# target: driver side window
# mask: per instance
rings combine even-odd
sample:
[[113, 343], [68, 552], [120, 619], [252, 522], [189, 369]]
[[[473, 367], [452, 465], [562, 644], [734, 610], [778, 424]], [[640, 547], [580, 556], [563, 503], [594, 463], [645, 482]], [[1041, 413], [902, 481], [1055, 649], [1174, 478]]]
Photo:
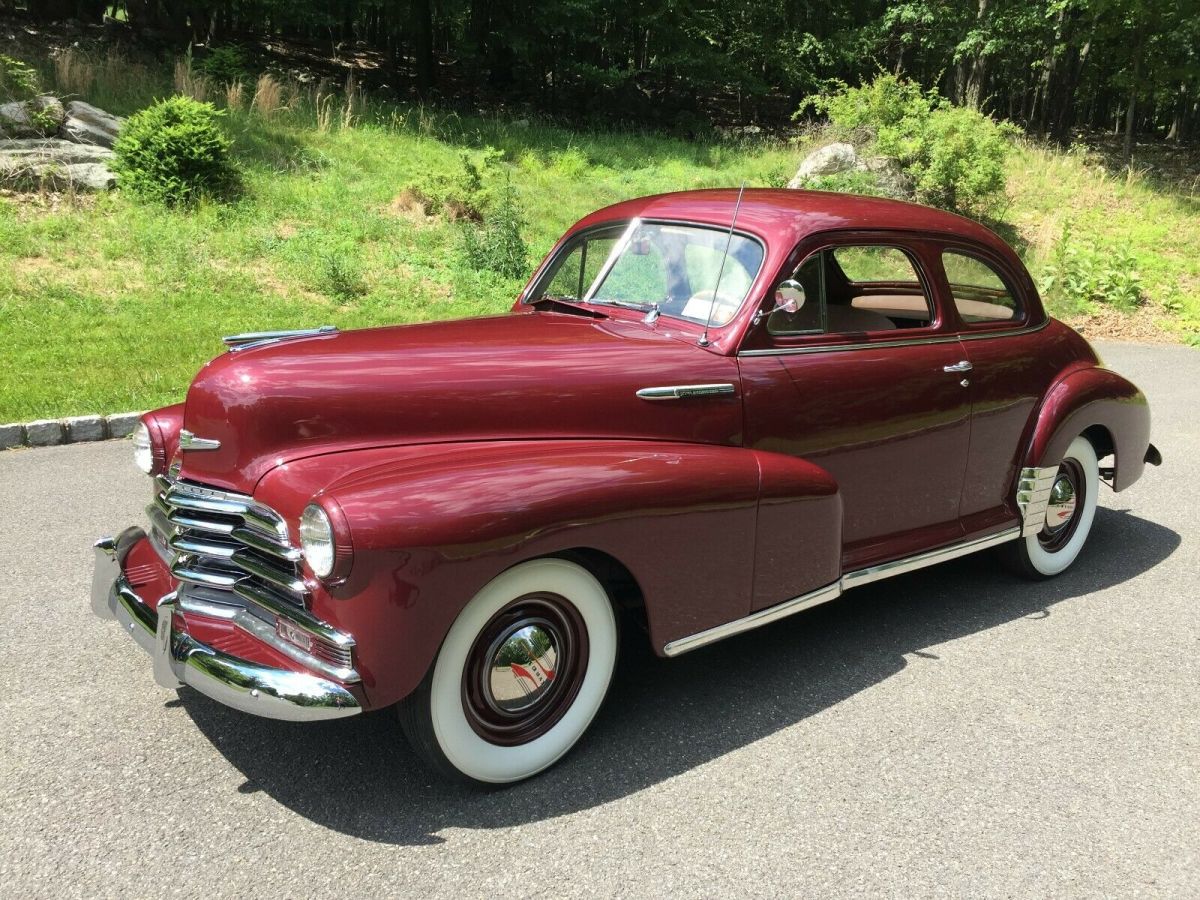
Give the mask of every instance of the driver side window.
[[776, 287], [775, 308], [768, 318], [768, 334], [781, 337], [823, 334], [873, 333], [927, 327], [933, 320], [933, 307], [914, 260], [907, 251], [888, 245], [863, 244], [835, 246], [818, 251], [805, 259], [789, 279]]

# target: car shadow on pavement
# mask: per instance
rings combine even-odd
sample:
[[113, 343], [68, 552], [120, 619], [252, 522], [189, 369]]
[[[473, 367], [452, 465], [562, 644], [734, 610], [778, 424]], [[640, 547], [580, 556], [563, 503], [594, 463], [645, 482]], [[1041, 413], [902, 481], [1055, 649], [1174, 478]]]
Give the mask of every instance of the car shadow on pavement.
[[[264, 791], [278, 802], [317, 824], [368, 840], [401, 844], [437, 844], [444, 828], [497, 828], [542, 820], [601, 805], [652, 786], [768, 736], [882, 682], [908, 665], [907, 656], [937, 660], [926, 648], [1023, 618], [1035, 621], [1052, 614], [1053, 607], [1129, 581], [1166, 559], [1181, 543], [1176, 532], [1126, 513], [1100, 508], [1091, 538], [1072, 570], [1056, 579], [1034, 584], [1009, 575], [990, 553], [969, 557], [851, 591], [838, 601], [673, 660], [658, 659], [643, 640], [626, 641], [608, 700], [580, 745], [557, 766], [529, 782], [494, 790], [451, 784], [430, 773], [408, 747], [391, 710], [334, 722], [299, 725], [254, 718], [228, 709], [185, 687], [179, 692], [185, 709], [213, 745], [247, 778], [240, 792]], [[1138, 603], [1132, 590], [1121, 602]]]

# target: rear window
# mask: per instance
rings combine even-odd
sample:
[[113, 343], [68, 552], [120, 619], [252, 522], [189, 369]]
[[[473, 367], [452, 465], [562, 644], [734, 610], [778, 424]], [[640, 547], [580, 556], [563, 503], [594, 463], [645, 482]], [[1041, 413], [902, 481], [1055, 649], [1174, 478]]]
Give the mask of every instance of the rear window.
[[966, 323], [1008, 322], [1020, 318], [1021, 311], [1014, 294], [996, 269], [979, 258], [951, 250], [945, 250], [942, 255], [942, 261], [959, 316]]

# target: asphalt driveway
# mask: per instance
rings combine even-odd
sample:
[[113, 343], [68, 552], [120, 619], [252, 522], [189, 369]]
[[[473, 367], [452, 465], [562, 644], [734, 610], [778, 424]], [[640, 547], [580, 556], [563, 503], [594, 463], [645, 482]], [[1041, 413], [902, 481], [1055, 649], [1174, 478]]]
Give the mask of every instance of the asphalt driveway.
[[522, 785], [484, 793], [447, 785], [424, 771], [388, 713], [317, 725], [276, 724], [227, 710], [190, 690], [164, 691], [152, 682], [148, 657], [112, 624], [93, 619], [88, 608], [92, 539], [140, 519], [149, 491], [124, 441], [0, 454], [0, 895], [187, 895], [463, 896], [698, 895], [1200, 896], [1200, 629], [1197, 612], [1200, 524], [1200, 352], [1178, 347], [1106, 345], [1100, 353], [1148, 393], [1164, 464], [1120, 496], [1104, 490], [1091, 540], [1071, 573], [1039, 585], [1016, 580], [985, 554], [852, 591], [836, 603], [668, 662], [636, 646], [624, 655], [610, 699], [583, 744], [553, 771]]

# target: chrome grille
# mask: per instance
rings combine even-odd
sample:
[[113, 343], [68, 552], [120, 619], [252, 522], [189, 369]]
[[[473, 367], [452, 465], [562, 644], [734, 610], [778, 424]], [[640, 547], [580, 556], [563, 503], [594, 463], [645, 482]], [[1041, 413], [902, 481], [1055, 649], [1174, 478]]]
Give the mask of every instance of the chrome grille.
[[170, 552], [172, 573], [179, 581], [232, 592], [243, 597], [250, 586], [269, 592], [278, 600], [301, 608], [305, 607], [308, 594], [299, 566], [303, 553], [289, 542], [286, 523], [279, 514], [248, 496], [184, 480], [172, 480], [160, 475], [156, 480], [156, 496], [148, 512], [156, 539]]
[[[151, 539], [170, 566], [171, 574], [180, 581], [179, 608], [212, 617], [229, 619], [243, 631], [327, 675], [343, 681], [358, 681], [353, 665], [354, 639], [314, 617], [308, 610], [309, 593], [300, 568], [303, 552], [289, 542], [286, 524], [279, 514], [248, 496], [161, 474], [154, 481], [154, 501], [147, 507]], [[282, 619], [289, 623], [291, 632], [312, 644], [307, 651], [279, 635]]]

